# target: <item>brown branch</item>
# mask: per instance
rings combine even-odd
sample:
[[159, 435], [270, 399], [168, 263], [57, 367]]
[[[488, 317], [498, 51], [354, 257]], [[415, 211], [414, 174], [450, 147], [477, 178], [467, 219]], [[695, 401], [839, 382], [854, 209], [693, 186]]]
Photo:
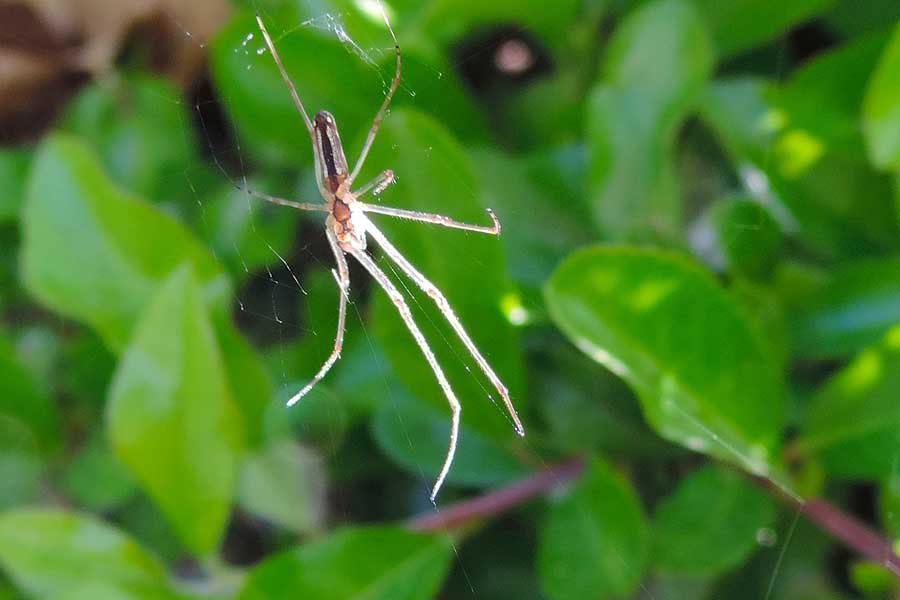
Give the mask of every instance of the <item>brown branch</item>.
[[[407, 526], [416, 531], [430, 531], [456, 528], [478, 520], [498, 515], [579, 477], [584, 471], [587, 461], [583, 458], [573, 458], [504, 487], [475, 498], [457, 503], [439, 511], [420, 515], [408, 521]], [[798, 500], [784, 493], [773, 483], [767, 479], [755, 477], [754, 481], [794, 508], [825, 532], [866, 558], [880, 564], [896, 575], [900, 576], [900, 557], [896, 554], [890, 541], [855, 518], [829, 502], [821, 499]]]
[[407, 523], [408, 527], [417, 531], [428, 531], [459, 527], [475, 520], [498, 515], [510, 508], [514, 507], [578, 477], [583, 472], [586, 462], [584, 458], [576, 458], [551, 467], [507, 486], [472, 499], [460, 502], [440, 511], [423, 514], [414, 518]]

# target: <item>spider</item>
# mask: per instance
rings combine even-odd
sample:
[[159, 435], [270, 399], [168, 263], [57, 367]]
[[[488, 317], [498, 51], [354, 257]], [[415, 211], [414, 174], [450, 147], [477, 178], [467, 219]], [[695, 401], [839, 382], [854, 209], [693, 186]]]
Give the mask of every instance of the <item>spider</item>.
[[430, 497], [434, 501], [450, 469], [457, 446], [461, 406], [431, 348], [415, 321], [406, 301], [395, 285], [367, 252], [367, 236], [371, 237], [388, 257], [424, 292], [433, 299], [442, 314], [485, 375], [501, 396], [518, 435], [524, 436], [524, 429], [505, 386], [476, 346], [442, 292], [410, 263], [365, 214], [374, 213], [497, 236], [502, 228], [494, 212], [487, 209], [493, 225], [483, 226], [464, 223], [441, 215], [364, 203], [359, 199], [369, 192], [376, 196], [394, 182], [394, 173], [389, 168], [354, 192], [351, 188], [367, 157], [382, 121], [401, 80], [402, 65], [400, 47], [386, 13], [381, 6], [382, 16], [393, 41], [396, 58], [396, 70], [388, 91], [375, 117], [353, 171], [349, 170], [334, 117], [327, 111], [321, 111], [311, 120], [260, 16], [256, 20], [268, 48], [311, 137], [314, 153], [316, 182], [324, 203], [318, 204], [296, 202], [249, 189], [247, 193], [270, 202], [300, 210], [327, 212], [325, 231], [338, 269], [332, 271], [340, 291], [338, 324], [333, 350], [312, 379], [287, 402], [288, 406], [295, 404], [321, 380], [340, 357], [343, 342], [350, 281], [345, 253], [353, 256], [384, 290], [395, 306], [434, 374], [451, 408], [451, 427], [448, 451]]

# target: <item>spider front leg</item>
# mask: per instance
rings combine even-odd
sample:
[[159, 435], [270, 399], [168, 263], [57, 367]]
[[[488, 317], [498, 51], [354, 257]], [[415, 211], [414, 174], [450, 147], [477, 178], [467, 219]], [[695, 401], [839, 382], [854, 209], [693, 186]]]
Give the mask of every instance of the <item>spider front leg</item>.
[[350, 252], [385, 291], [397, 309], [406, 326], [412, 335], [432, 370], [450, 405], [452, 414], [449, 447], [444, 463], [432, 490], [430, 498], [434, 501], [447, 476], [455, 454], [459, 431], [461, 406], [434, 354], [421, 331], [413, 319], [412, 314], [404, 298], [395, 285], [377, 265], [373, 259], [363, 251], [357, 249]]
[[359, 202], [359, 209], [364, 212], [369, 212], [416, 221], [440, 225], [445, 227], [495, 235], [499, 235], [501, 231], [501, 225], [499, 220], [490, 208], [485, 209], [493, 222], [492, 226], [482, 226], [462, 222], [443, 215], [383, 206]]
[[340, 357], [345, 330], [346, 312], [350, 282], [348, 265], [334, 233], [331, 227], [326, 227], [326, 234], [337, 264], [337, 280], [340, 292], [338, 324], [333, 350], [311, 381], [297, 393], [286, 403], [291, 407], [310, 391], [327, 373]]

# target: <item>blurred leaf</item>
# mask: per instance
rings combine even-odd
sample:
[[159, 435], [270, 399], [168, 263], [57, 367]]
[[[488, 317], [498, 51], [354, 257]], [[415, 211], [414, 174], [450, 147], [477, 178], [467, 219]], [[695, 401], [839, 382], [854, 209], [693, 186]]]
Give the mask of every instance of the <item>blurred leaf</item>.
[[263, 440], [265, 431], [264, 420], [266, 411], [271, 402], [273, 393], [270, 377], [258, 353], [237, 330], [229, 316], [213, 314], [213, 325], [222, 357], [225, 378], [232, 396], [241, 413], [246, 440], [249, 446], [255, 447]]
[[823, 358], [847, 356], [879, 340], [895, 323], [900, 322], [900, 258], [885, 257], [851, 263], [832, 270], [825, 284], [817, 287], [804, 303], [796, 304], [790, 320], [794, 356], [807, 358]]
[[268, 446], [246, 457], [242, 466], [237, 495], [238, 501], [244, 509], [254, 515], [299, 534], [314, 532], [322, 528], [325, 515], [326, 478], [321, 461], [315, 453], [295, 443], [283, 441]]
[[735, 198], [715, 203], [710, 210], [720, 248], [724, 255], [729, 271], [752, 278], [763, 278], [770, 273], [780, 256], [783, 244], [783, 240], [779, 225], [765, 208], [758, 203], [748, 198]]
[[880, 343], [864, 350], [847, 366], [830, 379], [810, 402], [806, 429], [799, 443], [800, 451], [806, 455], [814, 455], [823, 462], [829, 475], [848, 478], [885, 478], [896, 469], [896, 450], [900, 437], [900, 405], [897, 400], [900, 389], [900, 326], [894, 326]]
[[[500, 304], [511, 292], [502, 244], [495, 237], [375, 215], [371, 219], [423, 274], [440, 287], [478, 347], [508, 387], [520, 413], [524, 412], [521, 352], [514, 329], [504, 315]], [[445, 214], [467, 222], [484, 224], [489, 220], [480, 201], [479, 189], [471, 164], [455, 140], [432, 119], [421, 113], [397, 110], [385, 121], [368, 162], [373, 172], [362, 172], [361, 181], [373, 176], [375, 168], [393, 167], [398, 182], [378, 197], [374, 203]], [[490, 402], [487, 398], [499, 399], [434, 305], [432, 301], [401, 275], [405, 289], [417, 295], [408, 302], [459, 398], [470, 399], [462, 412], [463, 422], [488, 435], [514, 435], [503, 408]], [[401, 381], [423, 399], [447, 411], [447, 402], [431, 370], [391, 301], [382, 290], [375, 290], [373, 328]], [[389, 274], [400, 270], [382, 261], [382, 267]]]
[[617, 30], [609, 45], [605, 67], [606, 79], [594, 89], [588, 102], [587, 140], [591, 150], [589, 181], [594, 214], [602, 233], [609, 239], [670, 238], [677, 235], [682, 209], [673, 166], [673, 145], [679, 128], [711, 72], [715, 63], [710, 40], [700, 17], [688, 2], [681, 0], [659, 0], [642, 7], [630, 15]]
[[446, 534], [429, 535], [415, 534], [393, 527], [377, 526], [362, 528], [342, 528], [323, 538], [267, 559], [250, 573], [243, 590], [238, 597], [242, 600], [312, 598], [319, 600], [427, 600], [435, 596], [450, 564], [452, 553]]
[[23, 203], [26, 178], [32, 155], [27, 151], [3, 149], [0, 152], [0, 223], [18, 219], [20, 207]]
[[[450, 421], [443, 413], [417, 402], [405, 392], [391, 394], [391, 401], [382, 403], [375, 413], [372, 424], [375, 442], [391, 459], [414, 475], [433, 480], [441, 470], [448, 448], [450, 429]], [[500, 485], [525, 476], [530, 472], [510, 449], [476, 431], [461, 427], [459, 443], [452, 467], [447, 477], [447, 484], [483, 487]]]
[[747, 78], [716, 82], [710, 87], [703, 103], [702, 116], [720, 139], [730, 155], [736, 172], [747, 191], [770, 212], [787, 234], [796, 235], [806, 247], [827, 258], [862, 255], [896, 244], [897, 223], [892, 213], [890, 180], [873, 172], [867, 165], [835, 153], [827, 153], [820, 140], [804, 130], [786, 126], [787, 115], [776, 106], [777, 91], [769, 82]]
[[749, 557], [757, 545], [756, 537], [759, 530], [773, 526], [776, 514], [774, 502], [765, 492], [738, 473], [721, 467], [708, 466], [697, 470], [681, 481], [677, 489], [657, 505], [653, 520], [654, 546], [654, 565], [660, 572], [696, 575], [715, 575], [733, 568]]
[[196, 158], [192, 140], [184, 134], [189, 131], [186, 100], [176, 86], [166, 80], [141, 74], [122, 78], [114, 76], [98, 80], [82, 90], [70, 106], [64, 123], [65, 129], [88, 141], [100, 157], [108, 173], [117, 184], [141, 197], [158, 201], [169, 201], [191, 194], [185, 173]]
[[679, 448], [664, 442], [647, 427], [634, 396], [623, 381], [564, 341], [560, 340], [553, 344], [547, 343], [531, 351], [532, 367], [529, 371], [531, 397], [542, 400], [537, 407], [547, 427], [547, 441], [555, 449], [568, 454], [601, 451], [616, 458], [622, 457], [664, 461], [672, 458], [673, 450], [679, 452]]
[[585, 473], [565, 496], [552, 504], [541, 527], [538, 549], [538, 570], [545, 593], [554, 600], [621, 597], [633, 593], [642, 579], [647, 562], [650, 541], [648, 527], [638, 499], [629, 482], [599, 459], [594, 459], [589, 462]]
[[805, 63], [790, 76], [789, 80], [778, 88], [776, 96], [779, 109], [784, 111], [790, 126], [797, 130], [807, 132], [826, 146], [830, 152], [837, 152], [857, 161], [864, 160], [864, 144], [860, 121], [866, 85], [888, 40], [888, 36], [882, 33], [858, 37], [827, 52], [821, 53]]
[[23, 218], [24, 240], [22, 254], [23, 280], [28, 290], [49, 307], [63, 315], [86, 322], [97, 330], [111, 348], [119, 350], [125, 345], [135, 320], [159, 283], [175, 266], [185, 261], [191, 262], [208, 298], [221, 303], [226, 296], [228, 284], [212, 256], [193, 238], [187, 229], [154, 207], [121, 192], [106, 177], [96, 159], [85, 146], [71, 137], [56, 135], [44, 142], [38, 151], [30, 178]]
[[628, 382], [640, 399], [647, 419], [660, 435], [694, 450], [705, 452], [738, 464], [757, 474], [766, 473], [775, 465], [783, 415], [783, 387], [768, 354], [742, 311], [708, 274], [677, 254], [626, 247], [590, 247], [574, 253], [561, 265], [549, 282], [546, 292], [551, 316], [577, 347]]
[[10, 511], [0, 514], [0, 564], [20, 588], [37, 597], [61, 597], [75, 589], [98, 585], [111, 592], [101, 598], [158, 599], [171, 598], [175, 596], [168, 587], [165, 570], [156, 558], [149, 554], [134, 541], [117, 529], [92, 517], [51, 509], [24, 509]]
[[760, 45], [786, 33], [803, 22], [823, 12], [835, 4], [835, 0], [733, 0], [726, 2], [715, 0], [692, 0], [711, 28], [718, 52], [725, 56], [735, 55]]
[[900, 165], [900, 24], [895, 29], [890, 42], [882, 54], [875, 71], [868, 83], [863, 109], [863, 131], [867, 145], [869, 158], [874, 165], [882, 169], [897, 169]]
[[238, 461], [242, 446], [243, 422], [229, 390], [222, 357], [196, 283], [188, 266], [183, 266], [172, 273], [151, 301], [138, 323], [130, 345], [126, 348], [109, 392], [108, 429], [115, 452], [128, 465], [173, 524], [186, 545], [197, 554], [208, 554], [215, 549], [223, 535], [237, 478]]
[[0, 336], [0, 419], [8, 419], [16, 421], [29, 433], [35, 446], [45, 452], [52, 450], [58, 447], [60, 441], [59, 418], [56, 405], [15, 356], [14, 350], [7, 340]]
[[35, 439], [32, 432], [28, 431], [21, 421], [0, 415], [0, 482], [0, 511], [10, 507], [35, 501], [40, 497], [47, 467], [35, 445]]
[[[248, 278], [250, 274], [265, 266], [280, 263], [279, 256], [288, 255], [295, 240], [301, 211], [272, 204], [250, 196], [244, 191], [230, 184], [223, 186], [209, 199], [204, 199], [204, 220], [207, 238], [218, 260], [226, 264], [234, 280], [239, 281]], [[261, 180], [249, 179], [246, 185], [252, 189], [278, 194], [270, 184], [270, 179]]]
[[788, 320], [782, 298], [776, 290], [769, 286], [745, 280], [737, 280], [729, 287], [729, 291], [742, 308], [770, 353], [772, 363], [782, 369], [789, 361], [791, 347]]
[[883, 29], [888, 24], [896, 22], [900, 17], [900, 6], [893, 0], [868, 0], [863, 3], [836, 2], [832, 5], [832, 9], [822, 17], [831, 29], [835, 30], [845, 36], [849, 37], [870, 31]]
[[900, 538], [900, 468], [895, 467], [886, 478], [882, 482], [879, 489], [878, 504], [880, 519], [882, 525], [888, 536], [895, 540]]
[[136, 483], [122, 464], [114, 457], [102, 436], [98, 435], [89, 440], [66, 469], [62, 483], [67, 496], [78, 506], [95, 511], [105, 511], [113, 508], [130, 498], [137, 490]]
[[855, 588], [872, 597], [878, 597], [878, 595], [889, 595], [895, 586], [895, 576], [889, 569], [882, 565], [874, 562], [860, 560], [856, 560], [850, 566], [850, 578]]
[[563, 257], [577, 247], [589, 241], [590, 233], [576, 210], [570, 204], [580, 202], [564, 195], [557, 197], [549, 196], [539, 189], [522, 161], [493, 149], [478, 149], [469, 153], [485, 187], [486, 204], [494, 209], [503, 224], [502, 240], [507, 251], [510, 274], [514, 281], [538, 301], [541, 287]]
[[432, 0], [423, 4], [421, 29], [414, 33], [428, 38], [437, 40], [443, 44], [454, 44], [471, 32], [501, 23], [515, 22], [522, 30], [539, 37], [546, 43], [556, 46], [563, 44], [570, 34], [572, 25], [578, 18], [580, 3], [574, 0], [564, 0], [551, 4], [537, 0], [500, 0], [489, 3], [473, 3], [466, 0]]

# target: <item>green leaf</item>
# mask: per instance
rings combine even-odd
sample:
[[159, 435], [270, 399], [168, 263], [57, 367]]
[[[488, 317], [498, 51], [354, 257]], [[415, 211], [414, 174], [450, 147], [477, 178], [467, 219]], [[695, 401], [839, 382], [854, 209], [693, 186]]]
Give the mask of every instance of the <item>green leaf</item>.
[[212, 256], [196, 241], [185, 227], [156, 208], [117, 189], [102, 170], [95, 156], [81, 143], [70, 137], [57, 135], [44, 142], [38, 151], [31, 173], [23, 215], [22, 273], [25, 287], [42, 302], [60, 314], [85, 322], [95, 328], [111, 348], [119, 351], [125, 344], [137, 317], [161, 280], [176, 266], [187, 260], [192, 264], [207, 297], [221, 303], [227, 296], [228, 284]]
[[[432, 482], [440, 471], [448, 448], [451, 421], [441, 412], [417, 402], [405, 392], [392, 393], [392, 402], [382, 403], [375, 413], [372, 423], [375, 441], [390, 458], [416, 476], [424, 476]], [[459, 443], [452, 467], [447, 477], [448, 484], [482, 487], [499, 485], [526, 476], [529, 471], [511, 449], [476, 431], [463, 427], [460, 432]]]
[[139, 196], [157, 201], [173, 200], [182, 197], [191, 197], [190, 185], [185, 173], [196, 158], [192, 140], [181, 132], [189, 131], [186, 109], [189, 104], [175, 85], [164, 79], [141, 74], [124, 77], [109, 77], [99, 80], [84, 88], [72, 102], [64, 121], [64, 128], [88, 141], [100, 157], [110, 175], [118, 184]]
[[46, 452], [57, 448], [60, 442], [59, 417], [56, 406], [48, 395], [37, 383], [17, 358], [14, 350], [7, 340], [0, 336], [0, 420], [12, 420], [28, 433], [33, 447]]
[[264, 448], [246, 457], [242, 466], [237, 496], [241, 506], [249, 512], [288, 530], [300, 534], [314, 532], [322, 528], [325, 514], [325, 476], [321, 460], [311, 451], [292, 442], [283, 441]]
[[738, 464], [758, 474], [766, 473], [775, 463], [783, 416], [783, 387], [768, 354], [748, 320], [736, 304], [707, 273], [677, 254], [629, 247], [591, 247], [576, 252], [560, 266], [545, 290], [551, 317], [576, 346], [628, 382], [641, 401], [646, 418], [660, 435], [694, 450], [705, 452]]
[[689, 3], [681, 0], [660, 0], [638, 9], [620, 26], [610, 43], [606, 59], [606, 79], [594, 89], [588, 101], [587, 140], [590, 148], [589, 191], [595, 218], [603, 235], [614, 240], [676, 236], [681, 220], [681, 202], [672, 159], [676, 133], [711, 73], [714, 62], [710, 41], [701, 18]]
[[538, 570], [544, 592], [554, 600], [581, 600], [587, 598], [597, 599], [627, 596], [635, 591], [643, 576], [647, 563], [649, 547], [649, 531], [638, 498], [628, 482], [602, 461], [593, 458], [588, 465], [584, 475], [565, 496], [552, 504], [540, 530], [538, 550]]
[[[537, 178], [528, 173], [524, 161], [513, 156], [490, 149], [477, 149], [469, 153], [484, 185], [487, 204], [501, 217], [503, 224], [502, 241], [507, 250], [510, 274], [515, 283], [534, 295], [539, 295], [541, 287], [558, 263], [570, 252], [591, 239], [591, 234], [581, 214], [572, 204], [582, 200], [564, 195], [554, 196], [537, 187]], [[547, 231], [553, 231], [555, 235], [547, 235]]]
[[804, 21], [821, 13], [835, 4], [835, 0], [733, 0], [726, 2], [715, 0], [692, 0], [711, 28], [719, 52], [725, 57], [737, 54], [758, 46], [783, 34]]
[[173, 272], [155, 295], [139, 321], [131, 342], [124, 352], [109, 392], [108, 429], [113, 448], [121, 460], [131, 469], [171, 522], [188, 548], [199, 554], [208, 554], [214, 550], [221, 539], [230, 511], [242, 446], [243, 422], [230, 393], [221, 354], [210, 321], [189, 267], [185, 266]]
[[[417, 269], [442, 290], [479, 349], [509, 389], [520, 413], [524, 412], [522, 388], [522, 357], [517, 335], [502, 311], [503, 302], [511, 293], [503, 247], [498, 238], [372, 214], [372, 220]], [[432, 119], [421, 113], [398, 109], [385, 121], [374, 146], [360, 181], [373, 177], [377, 170], [391, 167], [398, 181], [373, 202], [385, 205], [444, 214], [466, 222], [485, 224], [490, 221], [480, 202], [480, 191], [470, 162], [456, 141]], [[491, 435], [515, 435], [496, 394], [429, 298], [418, 292], [416, 286], [404, 278], [403, 285], [415, 296], [408, 303], [459, 398], [466, 402], [461, 419], [473, 428]], [[381, 289], [374, 290], [373, 328], [401, 381], [418, 396], [447, 411], [447, 402], [432, 372], [394, 306]], [[388, 274], [399, 269], [382, 261], [382, 267]]]
[[0, 564], [13, 581], [23, 590], [36, 597], [60, 597], [73, 589], [94, 585], [117, 591], [117, 598], [149, 598], [160, 599], [174, 597], [168, 587], [166, 573], [159, 561], [121, 531], [90, 516], [50, 509], [31, 509], [11, 510], [0, 515]]
[[447, 536], [415, 534], [395, 527], [377, 526], [373, 527], [340, 529], [324, 538], [268, 559], [251, 572], [240, 595], [239, 600], [314, 598], [318, 600], [423, 600], [434, 598], [446, 574], [453, 554]]
[[880, 343], [864, 350], [847, 366], [830, 379], [816, 394], [810, 403], [806, 431], [797, 444], [802, 453], [820, 458], [831, 476], [851, 478], [885, 478], [896, 469], [895, 457], [897, 445], [900, 440], [900, 405], [896, 402], [900, 391], [900, 325], [889, 331]]
[[67, 468], [62, 484], [67, 495], [76, 505], [95, 511], [109, 510], [123, 503], [137, 491], [136, 483], [125, 468], [113, 455], [100, 435], [90, 439]]
[[763, 278], [770, 274], [779, 257], [783, 244], [781, 230], [777, 222], [763, 206], [749, 198], [735, 198], [713, 204], [710, 210], [720, 250], [724, 256], [729, 271], [752, 278]]
[[757, 545], [757, 531], [773, 526], [776, 514], [774, 503], [766, 493], [738, 473], [721, 467], [707, 466], [694, 472], [680, 482], [677, 489], [658, 504], [653, 520], [655, 568], [664, 573], [707, 576], [719, 574], [736, 566], [749, 557]]
[[848, 356], [879, 340], [893, 325], [900, 321], [900, 257], [883, 257], [850, 263], [832, 270], [824, 284], [820, 286], [802, 302], [795, 302], [790, 320], [794, 356], [806, 358], [827, 358]]
[[0, 190], [0, 223], [17, 219], [19, 214], [20, 207], [23, 202], [27, 172], [30, 164], [31, 154], [26, 151], [2, 149], [0, 153]]
[[[890, 179], [873, 172], [869, 166], [841, 152], [829, 152], [822, 139], [802, 127], [790, 127], [790, 116], [777, 106], [777, 88], [763, 80], [745, 78], [720, 81], [710, 86], [703, 102], [702, 116], [715, 132], [729, 153], [735, 169], [757, 201], [762, 202], [787, 233], [795, 235], [804, 246], [823, 257], [832, 258], [863, 255], [896, 245], [897, 223], [892, 212]], [[818, 105], [806, 106], [805, 122], [813, 121]], [[846, 81], [834, 86], [852, 85], [853, 76]], [[827, 135], [844, 135], [833, 132]]]
[[895, 29], [890, 42], [882, 54], [875, 71], [868, 83], [863, 109], [862, 124], [870, 161], [879, 168], [896, 170], [900, 165], [900, 24]]

